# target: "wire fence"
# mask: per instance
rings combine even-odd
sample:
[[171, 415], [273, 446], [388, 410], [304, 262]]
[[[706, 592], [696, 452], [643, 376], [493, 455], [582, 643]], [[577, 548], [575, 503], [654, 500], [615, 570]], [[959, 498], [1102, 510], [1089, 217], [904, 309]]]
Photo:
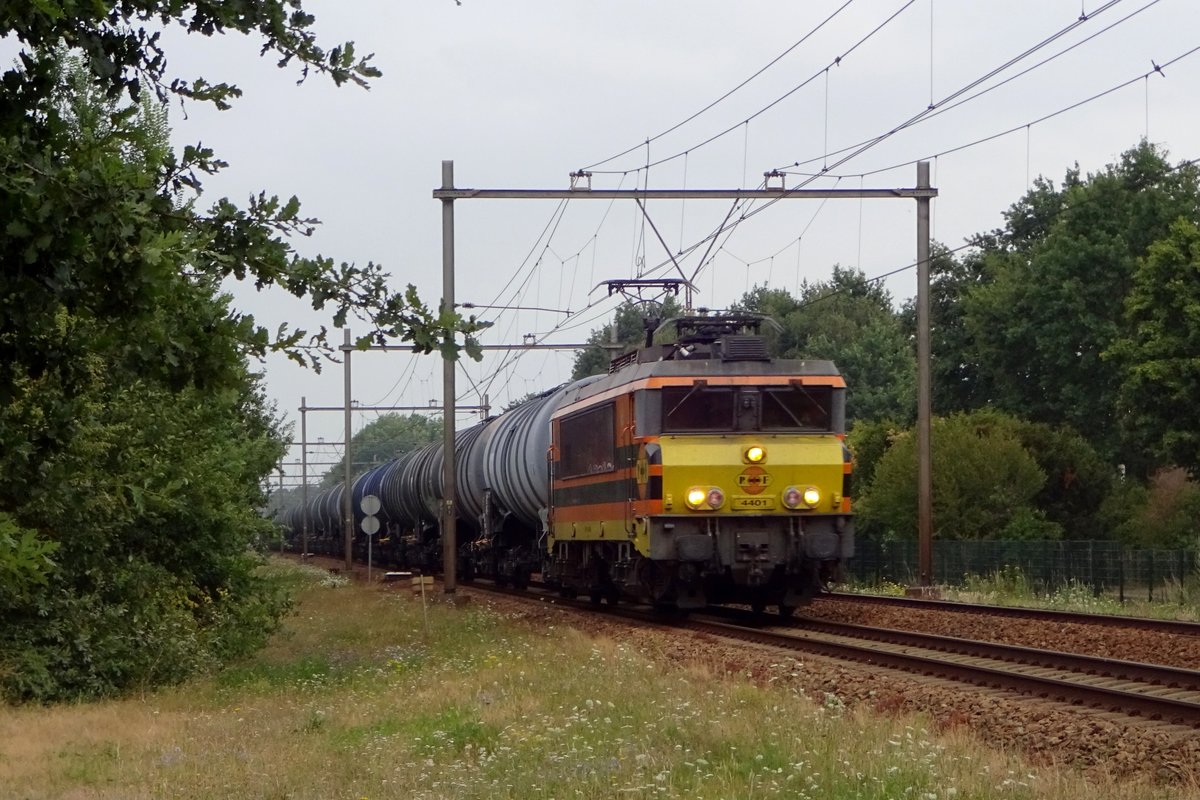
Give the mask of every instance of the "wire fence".
[[[1050, 593], [1070, 585], [1090, 586], [1096, 595], [1111, 594], [1123, 600], [1143, 597], [1151, 601], [1172, 599], [1198, 570], [1197, 554], [1190, 550], [1164, 550], [1128, 549], [1118, 542], [1099, 540], [1066, 541], [933, 541], [933, 576], [935, 584], [962, 585], [969, 576], [985, 577], [1015, 570], [1038, 592]], [[880, 585], [887, 582], [913, 586], [919, 579], [917, 541], [883, 541], [863, 538], [858, 541], [856, 556], [847, 563], [847, 575], [858, 583]]]

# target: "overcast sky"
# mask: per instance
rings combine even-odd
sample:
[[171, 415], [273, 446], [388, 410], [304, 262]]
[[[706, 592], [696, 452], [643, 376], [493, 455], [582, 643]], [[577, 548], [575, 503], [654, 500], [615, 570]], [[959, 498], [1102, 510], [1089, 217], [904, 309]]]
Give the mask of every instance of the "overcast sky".
[[[797, 2], [598, 2], [455, 0], [308, 0], [325, 47], [351, 38], [385, 73], [366, 91], [313, 76], [298, 86], [296, 69], [277, 69], [252, 38], [169, 37], [170, 73], [238, 83], [246, 94], [231, 111], [171, 111], [176, 143], [205, 142], [232, 166], [205, 186], [210, 199], [225, 195], [239, 201], [260, 190], [301, 197], [305, 211], [325, 223], [299, 251], [387, 266], [398, 289], [412, 282], [432, 306], [441, 295], [441, 208], [432, 197], [443, 159], [453, 159], [459, 188], [566, 188], [570, 171], [594, 164], [594, 187], [709, 188], [757, 187], [771, 168], [825, 174], [811, 187], [912, 187], [915, 161], [1015, 127], [1014, 134], [933, 159], [934, 238], [950, 246], [1002, 224], [1002, 213], [1040, 173], [1058, 181], [1075, 161], [1085, 172], [1100, 169], [1144, 136], [1168, 149], [1173, 161], [1200, 157], [1199, 52], [1101, 99], [1037, 124], [1027, 124], [1144, 74], [1200, 46], [1200, 4], [1193, 0], [1007, 0], [840, 0]], [[667, 255], [632, 202], [478, 200], [457, 202], [457, 301], [545, 307], [585, 313], [486, 312], [497, 321], [486, 342], [514, 344], [532, 332], [551, 342], [580, 342], [613, 311], [595, 284], [661, 266]], [[740, 223], [698, 275], [699, 305], [724, 308], [756, 284], [796, 290], [799, 281], [825, 281], [836, 263], [879, 276], [915, 259], [915, 203], [901, 200], [788, 200]], [[441, 398], [441, 362], [435, 357], [371, 352], [354, 356], [353, 395], [361, 405], [426, 405]], [[460, 403], [474, 404], [486, 388], [494, 407], [567, 378], [573, 354], [534, 351], [515, 359], [494, 354], [459, 371]], [[341, 405], [344, 374], [335, 364], [319, 375], [274, 358], [264, 365], [269, 392], [293, 421], [303, 395], [310, 405]], [[647, 210], [673, 251], [686, 251], [723, 222], [727, 201], [660, 201]], [[966, 98], [1079, 43], [1073, 50], [986, 94], [898, 133], [842, 164], [837, 151], [887, 132], [1061, 32], [1057, 38], [957, 99]], [[238, 289], [238, 303], [265, 323], [315, 327], [322, 319], [285, 297]], [[342, 440], [340, 414], [309, 415], [309, 439]], [[757, 77], [701, 115], [661, 137], [769, 64], [828, 19], [822, 27]], [[914, 269], [885, 282], [898, 305], [915, 293]], [[689, 276], [698, 266], [703, 246], [681, 261]], [[355, 413], [356, 430], [376, 415]]]

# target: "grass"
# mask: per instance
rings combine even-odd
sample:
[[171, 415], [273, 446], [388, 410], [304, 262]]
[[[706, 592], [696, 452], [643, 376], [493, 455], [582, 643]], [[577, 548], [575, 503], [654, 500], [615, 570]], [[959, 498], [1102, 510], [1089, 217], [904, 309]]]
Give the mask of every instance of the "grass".
[[[1200, 621], [1200, 580], [1193, 576], [1183, 583], [1169, 581], [1155, 589], [1155, 601], [1147, 601], [1145, 588], [1127, 588], [1125, 603], [1112, 593], [1102, 592], [1098, 597], [1092, 587], [1083, 582], [1074, 580], [1049, 592], [1039, 590], [1019, 568], [1008, 566], [987, 575], [966, 574], [960, 585], [942, 585], [938, 587], [943, 599], [980, 604], [1040, 608], [1076, 612], [1190, 621]], [[903, 597], [908, 587], [890, 581], [879, 584], [854, 584], [837, 587], [841, 591]]]
[[655, 662], [622, 641], [591, 637], [569, 627], [527, 624], [479, 602], [458, 607], [433, 604], [426, 638], [420, 603], [398, 592], [332, 583], [313, 568], [284, 566], [299, 585], [297, 612], [269, 647], [252, 660], [186, 686], [121, 701], [49, 708], [0, 708], [0, 796], [7, 798], [415, 798], [757, 798], [761, 797], [943, 800], [949, 798], [1115, 798], [1178, 797], [1180, 788], [1125, 784], [1089, 785], [1073, 772], [1031, 767], [1015, 756], [988, 750], [959, 729], [934, 737], [921, 717], [889, 717], [845, 708], [833, 694], [815, 700], [780, 685], [756, 686], [700, 663], [682, 669]]

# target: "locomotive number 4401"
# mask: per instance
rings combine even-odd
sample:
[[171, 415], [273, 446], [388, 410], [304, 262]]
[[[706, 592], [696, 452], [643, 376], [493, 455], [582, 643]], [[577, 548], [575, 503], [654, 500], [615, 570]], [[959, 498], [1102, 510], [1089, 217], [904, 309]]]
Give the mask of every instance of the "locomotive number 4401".
[[750, 496], [737, 496], [732, 499], [732, 508], [735, 510], [770, 510], [775, 508], [775, 499], [772, 497]]

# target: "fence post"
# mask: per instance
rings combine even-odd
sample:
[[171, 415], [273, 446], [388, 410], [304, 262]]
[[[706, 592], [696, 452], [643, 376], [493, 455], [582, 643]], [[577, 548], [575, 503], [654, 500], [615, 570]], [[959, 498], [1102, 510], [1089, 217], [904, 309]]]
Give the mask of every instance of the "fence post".
[[1100, 592], [1095, 573], [1095, 555], [1094, 540], [1088, 540], [1089, 566], [1089, 581], [1091, 585], [1094, 597], [1099, 597]]
[[1154, 570], [1154, 550], [1147, 550], [1148, 558], [1148, 602], [1153, 602]]
[[882, 542], [879, 538], [874, 541], [875, 557], [875, 583], [876, 589], [882, 585], [882, 563], [883, 559]]
[[1185, 602], [1184, 575], [1186, 567], [1185, 562], [1186, 554], [1184, 550], [1177, 550], [1178, 572], [1178, 577], [1180, 593], [1179, 598], [1179, 604], [1182, 606]]
[[1118, 556], [1118, 577], [1119, 599], [1120, 603], [1124, 604], [1125, 600], [1125, 574], [1124, 570], [1125, 556], [1126, 550], [1122, 544]]

